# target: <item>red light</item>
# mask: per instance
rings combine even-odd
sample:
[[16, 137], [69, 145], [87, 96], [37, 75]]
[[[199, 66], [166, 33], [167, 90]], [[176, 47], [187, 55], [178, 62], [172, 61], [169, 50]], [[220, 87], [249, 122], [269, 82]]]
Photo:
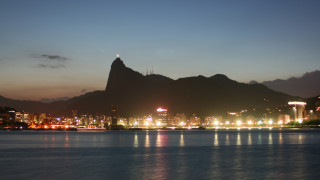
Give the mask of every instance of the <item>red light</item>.
[[158, 107], [157, 112], [167, 112], [167, 109], [159, 108]]

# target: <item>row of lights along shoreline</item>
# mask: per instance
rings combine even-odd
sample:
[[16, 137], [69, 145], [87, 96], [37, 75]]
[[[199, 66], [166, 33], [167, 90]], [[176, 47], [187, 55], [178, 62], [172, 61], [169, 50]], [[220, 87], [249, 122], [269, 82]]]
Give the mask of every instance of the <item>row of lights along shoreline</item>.
[[[283, 113], [281, 109], [267, 110], [271, 113], [266, 113], [264, 117], [255, 117], [247, 111], [253, 111], [255, 110], [243, 110], [239, 112], [227, 112], [226, 117], [213, 115], [201, 118], [195, 114], [193, 114], [188, 117], [183, 113], [175, 114], [170, 113], [169, 109], [165, 107], [159, 107], [155, 109], [155, 113], [142, 116], [128, 117], [130, 118], [121, 117], [119, 113], [119, 106], [115, 105], [111, 107], [111, 117], [101, 114], [92, 115], [88, 114], [77, 115], [77, 110], [72, 111], [72, 117], [53, 117], [46, 113], [34, 114], [23, 112], [18, 112], [11, 108], [7, 108], [5, 113], [5, 108], [1, 108], [0, 121], [1, 129], [18, 130], [24, 129], [47, 130], [66, 130], [89, 131], [122, 130], [128, 129], [135, 130], [141, 130], [145, 129], [149, 130], [156, 129], [173, 129], [177, 130], [198, 129], [214, 129], [225, 128], [229, 129], [236, 128], [274, 128], [295, 127], [301, 125], [305, 122], [320, 119], [320, 103], [317, 104], [316, 111], [310, 110], [305, 110], [306, 102], [295, 101], [288, 102], [289, 111]], [[319, 125], [313, 125], [313, 127], [319, 127]], [[270, 112], [277, 112], [277, 114], [273, 113]]]

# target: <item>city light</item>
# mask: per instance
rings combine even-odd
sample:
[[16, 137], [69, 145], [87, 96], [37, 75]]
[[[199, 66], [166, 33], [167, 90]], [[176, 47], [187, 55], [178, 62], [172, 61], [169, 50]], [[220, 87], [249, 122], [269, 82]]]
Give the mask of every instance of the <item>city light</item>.
[[306, 105], [306, 102], [293, 101], [289, 101], [288, 104], [289, 105]]
[[219, 121], [214, 121], [214, 125], [217, 125], [215, 126], [219, 125]]
[[283, 121], [281, 120], [279, 121], [278, 122], [279, 125], [283, 124]]
[[248, 124], [251, 125], [254, 123], [250, 120], [249, 122], [248, 120]]
[[225, 124], [229, 125], [231, 123], [228, 121], [227, 120]]
[[272, 122], [274, 121], [270, 120], [268, 121], [269, 125], [272, 125], [274, 123]]
[[167, 112], [167, 109], [164, 109], [160, 107], [160, 108], [157, 109], [157, 112]]
[[241, 125], [242, 124], [241, 120], [239, 120], [235, 123], [237, 123], [237, 125]]

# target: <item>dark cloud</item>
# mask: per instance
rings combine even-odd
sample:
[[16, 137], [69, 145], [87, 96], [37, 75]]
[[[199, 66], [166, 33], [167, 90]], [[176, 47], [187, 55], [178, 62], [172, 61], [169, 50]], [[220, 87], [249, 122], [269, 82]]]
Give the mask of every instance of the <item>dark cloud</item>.
[[55, 69], [62, 68], [66, 67], [68, 59], [69, 58], [61, 56], [57, 55], [54, 55], [42, 54], [40, 55], [30, 55], [34, 58], [36, 58], [40, 60], [39, 65], [38, 63], [37, 67], [42, 68]]
[[58, 64], [54, 65], [48, 64], [38, 64], [38, 67], [41, 68], [47, 68], [56, 69], [65, 67], [65, 65], [63, 64]]
[[50, 55], [44, 54], [40, 56], [43, 58], [47, 58], [45, 59], [60, 61], [64, 61], [68, 60], [68, 58], [57, 55]]

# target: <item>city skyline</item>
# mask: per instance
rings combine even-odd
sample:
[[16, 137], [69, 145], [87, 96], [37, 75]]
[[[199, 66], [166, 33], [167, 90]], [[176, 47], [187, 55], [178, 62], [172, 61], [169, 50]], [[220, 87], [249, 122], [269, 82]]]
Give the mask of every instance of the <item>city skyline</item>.
[[72, 97], [95, 90], [103, 90], [107, 81], [111, 63], [119, 53], [125, 64], [139, 72], [144, 72], [148, 69], [153, 69], [154, 73], [164, 75], [174, 79], [198, 75], [211, 76], [217, 74], [224, 74], [234, 80], [241, 82], [247, 82], [255, 80], [259, 82], [277, 79], [286, 79], [293, 76], [298, 77], [307, 72], [318, 70], [320, 64], [319, 57], [320, 38], [318, 34], [320, 27], [318, 7], [320, 2], [316, 1], [275, 1], [261, 2], [245, 0], [247, 1], [202, 1], [198, 2], [188, 1], [151, 1], [143, 1], [133, 2], [129, 1], [113, 2], [96, 1], [92, 2], [78, 1], [53, 1], [2, 1], [0, 8], [0, 17], [2, 24], [0, 39], [0, 76], [4, 77], [0, 83], [0, 95], [10, 98], [29, 100], [38, 100], [42, 98]]

